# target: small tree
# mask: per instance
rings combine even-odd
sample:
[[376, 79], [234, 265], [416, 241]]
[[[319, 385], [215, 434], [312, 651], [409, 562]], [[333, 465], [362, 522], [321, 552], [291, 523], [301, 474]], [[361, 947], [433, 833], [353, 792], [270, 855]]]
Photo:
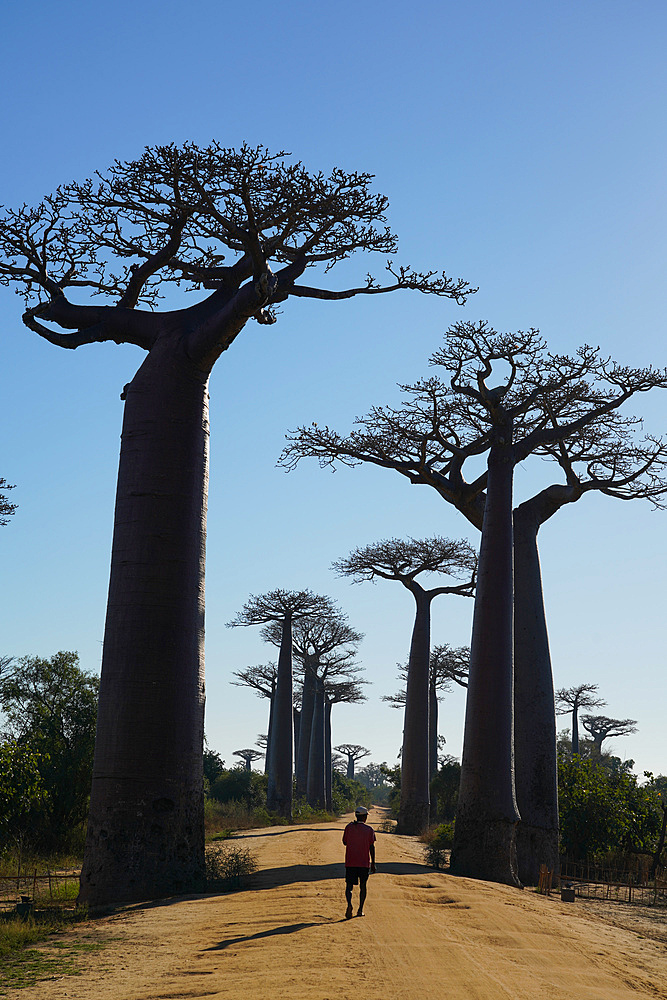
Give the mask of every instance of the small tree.
[[47, 794], [39, 768], [48, 763], [41, 755], [12, 739], [0, 744], [0, 858], [7, 846], [14, 845], [18, 856], [18, 875], [20, 871], [24, 846], [28, 836], [38, 828], [41, 812], [44, 807]]
[[273, 714], [277, 674], [277, 667], [275, 663], [266, 663], [268, 664], [248, 667], [241, 671], [237, 671], [233, 674], [239, 680], [230, 682], [237, 686], [247, 686], [253, 688], [260, 697], [269, 698], [269, 710], [268, 733], [258, 738], [258, 744], [265, 752], [265, 773], [268, 774], [270, 761], [269, 752], [271, 733], [273, 722]]
[[606, 704], [605, 700], [597, 696], [598, 684], [581, 684], [567, 689], [562, 687], [555, 693], [557, 714], [571, 714], [571, 755], [579, 754], [579, 739], [578, 716], [580, 709], [584, 708], [600, 707]]
[[627, 719], [621, 720], [599, 715], [587, 715], [582, 717], [582, 724], [585, 730], [589, 733], [595, 747], [595, 752], [598, 757], [602, 754], [602, 743], [609, 738], [628, 735], [637, 732], [636, 720]]
[[251, 748], [249, 748], [238, 750], [233, 752], [233, 755], [238, 756], [244, 764], [245, 770], [250, 771], [252, 762], [261, 758], [264, 755], [260, 752]]
[[[411, 643], [407, 677], [402, 766], [401, 808], [398, 828], [400, 833], [419, 834], [428, 826], [429, 810], [429, 671], [430, 649], [430, 606], [435, 597], [446, 594], [472, 596], [475, 582], [476, 556], [471, 546], [464, 540], [455, 541], [438, 536], [423, 540], [390, 540], [356, 549], [348, 557], [333, 564], [333, 568], [341, 575], [351, 576], [356, 583], [365, 580], [374, 582], [377, 578], [401, 582], [413, 595], [416, 603], [416, 614]], [[445, 574], [465, 582], [426, 589], [415, 578], [423, 573]]]
[[360, 745], [350, 743], [337, 745], [334, 749], [347, 756], [346, 778], [355, 778], [355, 764], [366, 756], [370, 755], [370, 751], [366, 748]]

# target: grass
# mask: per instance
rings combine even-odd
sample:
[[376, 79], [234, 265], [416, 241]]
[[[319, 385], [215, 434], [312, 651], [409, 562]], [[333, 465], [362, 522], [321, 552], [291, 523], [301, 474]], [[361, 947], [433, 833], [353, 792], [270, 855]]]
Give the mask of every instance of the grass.
[[[67, 931], [74, 924], [87, 919], [87, 910], [83, 908], [66, 913], [47, 911], [23, 919], [12, 913], [0, 916], [0, 996], [6, 995], [7, 989], [31, 987], [40, 980], [59, 976], [79, 974], [80, 970], [76, 960], [78, 954], [99, 950], [103, 945], [97, 941], [91, 941], [84, 938], [68, 939]], [[40, 949], [31, 946], [39, 943]]]

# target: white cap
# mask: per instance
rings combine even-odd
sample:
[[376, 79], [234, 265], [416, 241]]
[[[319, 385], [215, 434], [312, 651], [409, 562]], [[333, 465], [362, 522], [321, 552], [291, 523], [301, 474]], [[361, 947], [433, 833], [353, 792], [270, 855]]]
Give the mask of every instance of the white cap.
[[368, 815], [368, 809], [362, 805], [358, 805], [355, 810], [355, 815], [359, 816], [363, 816]]

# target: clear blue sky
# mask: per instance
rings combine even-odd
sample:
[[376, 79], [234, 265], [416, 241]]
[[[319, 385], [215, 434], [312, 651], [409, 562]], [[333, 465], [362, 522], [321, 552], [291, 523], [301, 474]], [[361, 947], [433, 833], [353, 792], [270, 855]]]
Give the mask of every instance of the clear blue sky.
[[[400, 237], [400, 261], [464, 277], [481, 289], [465, 308], [409, 293], [340, 303], [289, 302], [273, 328], [251, 324], [215, 368], [211, 381], [212, 442], [207, 591], [207, 736], [226, 761], [266, 730], [266, 703], [229, 683], [232, 671], [273, 658], [253, 630], [224, 628], [249, 595], [277, 587], [312, 589], [336, 597], [365, 638], [360, 654], [370, 684], [366, 705], [334, 710], [334, 741], [364, 744], [375, 761], [394, 761], [401, 742], [401, 717], [379, 700], [397, 688], [395, 664], [406, 659], [413, 614], [412, 597], [397, 584], [352, 586], [330, 573], [329, 565], [355, 546], [393, 536], [447, 535], [477, 540], [473, 531], [430, 490], [414, 490], [392, 473], [364, 468], [329, 474], [306, 462], [290, 476], [274, 467], [288, 429], [314, 419], [345, 431], [370, 405], [395, 399], [395, 385], [421, 376], [446, 327], [459, 316], [487, 320], [500, 331], [538, 326], [553, 350], [568, 351], [586, 341], [630, 365], [667, 365], [665, 338], [667, 229], [665, 116], [667, 11], [663, 2], [431, 2], [240, 4], [119, 1], [113, 4], [25, 2], [3, 10], [0, 203], [34, 203], [59, 184], [140, 154], [144, 145], [185, 141], [259, 144], [291, 152], [311, 169], [369, 170], [390, 200], [389, 222]], [[70, 352], [51, 346], [22, 326], [20, 298], [0, 287], [3, 421], [0, 475], [17, 484], [12, 498], [21, 506], [10, 525], [0, 529], [0, 653], [49, 655], [60, 649], [77, 649], [85, 669], [99, 669], [122, 407], [119, 394], [142, 358], [137, 347], [98, 344]], [[540, 540], [556, 686], [597, 682], [611, 716], [637, 719], [639, 733], [613, 742], [613, 751], [636, 760], [636, 769], [667, 773], [664, 709], [666, 517], [648, 506], [590, 495], [545, 525]], [[469, 641], [472, 601], [440, 598], [434, 606], [433, 640], [461, 645]], [[441, 705], [441, 726], [449, 752], [460, 756], [464, 699], [456, 692]], [[639, 401], [649, 430], [664, 431], [665, 396]], [[518, 499], [554, 470], [527, 462], [516, 483]], [[360, 257], [346, 272], [363, 277], [371, 263]]]

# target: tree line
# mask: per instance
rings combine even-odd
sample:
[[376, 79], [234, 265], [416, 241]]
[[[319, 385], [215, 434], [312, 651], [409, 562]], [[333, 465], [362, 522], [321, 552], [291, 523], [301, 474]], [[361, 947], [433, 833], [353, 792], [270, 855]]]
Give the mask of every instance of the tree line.
[[[327, 277], [337, 264], [360, 252], [394, 256], [398, 240], [386, 223], [387, 198], [371, 191], [371, 175], [335, 169], [326, 177], [261, 147], [232, 150], [215, 142], [204, 148], [191, 143], [150, 147], [137, 160], [117, 161], [93, 178], [61, 185], [38, 205], [4, 209], [0, 217], [0, 281], [24, 295], [24, 326], [51, 344], [68, 350], [103, 342], [131, 343], [145, 351], [144, 361], [123, 390], [124, 412], [91, 798], [80, 898], [91, 905], [149, 898], [193, 888], [203, 879], [204, 565], [208, 471], [208, 380], [213, 367], [251, 319], [263, 324], [277, 322], [277, 307], [296, 297], [329, 301], [408, 290], [431, 294], [463, 304], [475, 290], [467, 281], [390, 262], [384, 285], [370, 274], [356, 286], [333, 290]], [[289, 469], [306, 456], [326, 464], [371, 462], [433, 489], [480, 531], [462, 768], [451, 871], [516, 884], [533, 880], [536, 863], [557, 858], [558, 831], [554, 696], [537, 549], [537, 532], [558, 510], [595, 490], [614, 497], [662, 502], [666, 451], [664, 440], [641, 433], [641, 420], [619, 411], [634, 396], [667, 385], [667, 371], [623, 366], [585, 344], [571, 356], [550, 352], [536, 330], [499, 335], [485, 322], [457, 322], [429, 361], [439, 374], [402, 387], [404, 401], [399, 407], [373, 407], [348, 436], [312, 424], [291, 434], [281, 462]], [[278, 810], [289, 810], [287, 735], [293, 708], [288, 665], [292, 628], [311, 598], [300, 596], [275, 615], [251, 603], [237, 624], [273, 625], [281, 630], [270, 742], [269, 797]], [[409, 584], [421, 613], [406, 680], [406, 721], [428, 713], [426, 605], [432, 599], [413, 584]], [[416, 797], [402, 808], [402, 824], [418, 826], [427, 814], [428, 724], [407, 737], [405, 762]], [[514, 506], [514, 469], [532, 456], [549, 460], [561, 478], [528, 500]], [[159, 309], [160, 290], [169, 284], [200, 292], [199, 301], [180, 309]], [[313, 717], [325, 714], [313, 676]], [[321, 276], [318, 285], [303, 281], [308, 270]]]

